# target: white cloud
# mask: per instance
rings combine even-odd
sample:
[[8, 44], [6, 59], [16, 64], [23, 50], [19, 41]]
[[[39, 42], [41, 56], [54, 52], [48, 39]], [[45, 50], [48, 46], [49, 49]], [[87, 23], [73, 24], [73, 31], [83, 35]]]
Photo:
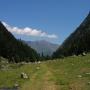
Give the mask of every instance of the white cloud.
[[3, 24], [8, 30], [9, 31], [12, 33], [19, 34], [20, 35], [24, 35], [38, 37], [43, 37], [47, 38], [56, 39], [57, 37], [57, 35], [53, 34], [49, 34], [40, 30], [30, 28], [30, 27], [21, 28], [15, 27], [13, 27], [4, 22], [2, 22]]

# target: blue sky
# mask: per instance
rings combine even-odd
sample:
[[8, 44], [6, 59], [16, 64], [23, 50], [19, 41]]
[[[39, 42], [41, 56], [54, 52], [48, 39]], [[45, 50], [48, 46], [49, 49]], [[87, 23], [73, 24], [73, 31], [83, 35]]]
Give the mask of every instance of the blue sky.
[[[3, 21], [9, 25], [9, 27], [13, 27], [11, 28], [17, 27], [18, 29], [16, 30], [23, 30], [25, 31], [27, 27], [30, 28], [31, 31], [36, 30], [38, 34], [40, 33], [40, 35], [32, 34], [28, 35], [17, 33], [13, 32], [13, 35], [14, 33], [15, 37], [20, 38], [26, 40], [36, 40], [45, 39], [55, 43], [61, 44], [70, 34], [71, 33], [76, 29], [83, 20], [86, 17], [90, 10], [90, 0], [0, 0], [0, 20]], [[43, 34], [45, 35], [42, 35]]]

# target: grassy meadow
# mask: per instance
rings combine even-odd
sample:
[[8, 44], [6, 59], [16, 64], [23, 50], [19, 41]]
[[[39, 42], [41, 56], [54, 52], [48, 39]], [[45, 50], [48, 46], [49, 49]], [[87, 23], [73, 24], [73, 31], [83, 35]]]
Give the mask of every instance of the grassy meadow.
[[[0, 63], [0, 88], [7, 87], [14, 87], [15, 84], [18, 84], [19, 87], [17, 88], [20, 90], [90, 90], [90, 54], [85, 55], [87, 56], [73, 56], [62, 59], [58, 59], [54, 60], [44, 61], [40, 63], [36, 63], [20, 64], [12, 64]], [[29, 77], [28, 79], [22, 79], [20, 76], [22, 72], [26, 73]], [[2, 66], [4, 67], [2, 70]]]

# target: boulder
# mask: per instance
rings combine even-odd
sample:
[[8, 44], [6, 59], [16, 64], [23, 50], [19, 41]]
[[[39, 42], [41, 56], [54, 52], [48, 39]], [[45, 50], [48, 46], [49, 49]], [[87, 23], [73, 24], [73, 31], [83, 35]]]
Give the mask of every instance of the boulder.
[[86, 53], [84, 52], [80, 55], [85, 56], [86, 56]]
[[90, 82], [88, 82], [88, 85], [90, 85]]
[[19, 85], [20, 84], [16, 83], [14, 85], [15, 89], [17, 87], [19, 87]]
[[28, 79], [29, 78], [27, 74], [23, 72], [21, 74], [21, 78], [26, 79]]
[[76, 77], [81, 78], [82, 78], [82, 75], [79, 75]]
[[90, 75], [90, 72], [88, 72], [84, 74], [89, 75]]
[[35, 68], [38, 70], [41, 68], [39, 67]]
[[39, 64], [42, 62], [38, 61], [38, 65]]

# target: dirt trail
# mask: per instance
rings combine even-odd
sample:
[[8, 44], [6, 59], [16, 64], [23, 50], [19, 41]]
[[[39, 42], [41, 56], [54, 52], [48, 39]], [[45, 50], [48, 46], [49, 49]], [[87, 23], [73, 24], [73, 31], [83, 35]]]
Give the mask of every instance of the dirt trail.
[[49, 71], [47, 71], [46, 76], [45, 74], [44, 79], [43, 90], [57, 90], [57, 88], [55, 84], [53, 84], [55, 83], [51, 81], [50, 78], [52, 75], [53, 74]]
[[51, 78], [53, 75], [46, 64], [44, 63], [42, 64], [40, 64], [40, 70], [36, 71], [35, 73], [30, 80], [31, 81], [27, 81], [23, 86], [21, 90], [59, 90], [61, 89], [57, 89], [57, 85], [55, 85], [55, 84], [51, 79]]
[[43, 77], [43, 85], [42, 90], [61, 90], [59, 89], [58, 88], [56, 84], [55, 86], [55, 82], [51, 80], [53, 76], [52, 72], [50, 71], [48, 66], [45, 64], [43, 64], [43, 67], [46, 71], [44, 76]]

